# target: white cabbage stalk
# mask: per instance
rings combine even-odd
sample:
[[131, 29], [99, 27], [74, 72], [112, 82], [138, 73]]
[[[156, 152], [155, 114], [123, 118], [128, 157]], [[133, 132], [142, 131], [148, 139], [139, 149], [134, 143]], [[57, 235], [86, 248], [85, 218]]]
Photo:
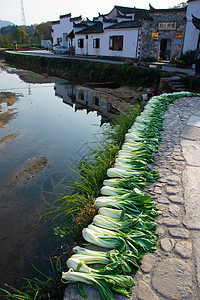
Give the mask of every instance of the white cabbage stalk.
[[93, 264], [98, 263], [103, 264], [107, 264], [110, 260], [106, 257], [107, 253], [108, 252], [96, 251], [87, 249], [82, 247], [77, 246], [73, 248], [73, 251], [76, 253], [71, 256], [72, 257], [80, 260], [84, 260], [87, 264]]
[[99, 215], [102, 215], [114, 218], [115, 219], [120, 220], [121, 218], [122, 212], [124, 211], [117, 209], [116, 209], [105, 207], [101, 207], [98, 212]]
[[125, 163], [117, 161], [116, 163], [115, 161], [114, 168], [123, 169], [128, 170], [126, 171], [130, 170], [133, 170], [134, 168], [134, 166], [130, 164]]
[[67, 266], [75, 271], [77, 270], [77, 266], [79, 268], [78, 272], [89, 273], [95, 271], [95, 270], [87, 266], [84, 261], [77, 258], [74, 258], [73, 256], [71, 257], [67, 260]]
[[95, 231], [95, 234], [101, 234], [107, 236], [116, 236], [116, 232], [115, 232], [111, 230], [99, 228], [99, 227], [92, 224], [91, 224], [87, 227], [90, 231], [91, 229], [94, 233]]
[[117, 209], [122, 207], [120, 207], [120, 202], [115, 199], [116, 200], [112, 199], [108, 199], [111, 197], [100, 197], [96, 198], [96, 199], [94, 203], [95, 207], [99, 208], [104, 207], [112, 207]]
[[97, 226], [103, 228], [105, 228], [111, 230], [120, 231], [120, 227], [121, 225], [119, 221], [119, 220], [102, 215], [96, 215], [93, 220], [93, 223]]
[[136, 156], [132, 151], [136, 150], [134, 149], [133, 149], [131, 145], [128, 143], [124, 144], [124, 145], [123, 149], [119, 151], [118, 156], [119, 158], [124, 157], [129, 158], [136, 157]]
[[111, 196], [116, 196], [125, 195], [125, 193], [128, 194], [130, 193], [130, 191], [126, 191], [126, 190], [122, 188], [118, 188], [109, 186], [103, 186], [101, 189], [101, 193], [102, 195]]
[[138, 171], [130, 170], [123, 169], [118, 167], [119, 168], [109, 168], [107, 171], [107, 176], [111, 178], [123, 178], [134, 175], [138, 175]]
[[89, 277], [89, 274], [79, 272], [75, 272], [73, 269], [69, 269], [69, 271], [67, 272], [62, 272], [62, 279], [68, 281], [72, 281], [77, 282], [77, 281], [89, 284], [92, 284], [91, 280], [92, 281], [97, 283], [98, 282], [94, 279]]
[[[84, 228], [82, 232], [83, 237], [86, 241], [99, 246], [102, 247], [112, 249], [117, 248], [115, 247], [119, 246], [119, 243], [116, 237], [116, 233], [112, 232], [112, 234], [113, 235], [105, 234], [105, 229], [101, 228], [100, 231], [101, 232], [97, 232], [88, 228]], [[107, 237], [105, 240], [104, 237]], [[108, 231], [107, 229], [106, 231]]]
[[115, 186], [119, 184], [119, 179], [115, 178], [111, 178], [113, 179], [107, 179], [103, 181], [103, 185], [108, 186], [112, 186], [110, 187]]

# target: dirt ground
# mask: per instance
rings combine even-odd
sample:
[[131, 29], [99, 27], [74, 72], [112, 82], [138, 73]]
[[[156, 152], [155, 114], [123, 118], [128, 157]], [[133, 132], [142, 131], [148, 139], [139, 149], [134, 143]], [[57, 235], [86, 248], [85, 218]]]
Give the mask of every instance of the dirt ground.
[[[11, 119], [13, 119], [17, 112], [16, 113], [16, 109], [12, 108], [8, 108], [10, 107], [18, 101], [18, 98], [16, 94], [9, 92], [0, 92], [0, 122], [0, 128], [4, 127]], [[7, 111], [3, 112], [2, 113], [3, 107], [3, 105], [1, 105], [2, 104], [6, 104], [7, 108]]]
[[150, 89], [142, 88], [143, 87], [138, 88], [125, 86], [121, 86], [121, 87], [113, 89], [114, 88], [95, 88], [90, 92], [95, 96], [100, 98], [105, 101], [108, 102], [112, 103], [112, 105], [120, 110], [120, 112], [124, 112], [125, 111], [129, 108], [133, 108], [135, 104], [139, 101], [142, 101], [143, 97], [142, 95], [147, 93], [150, 92]]
[[48, 161], [46, 157], [36, 157], [26, 164], [26, 165], [23, 169], [19, 170], [14, 181], [12, 182], [16, 183], [24, 179], [29, 180], [32, 176], [33, 178], [34, 174], [39, 172], [44, 169], [47, 165]]

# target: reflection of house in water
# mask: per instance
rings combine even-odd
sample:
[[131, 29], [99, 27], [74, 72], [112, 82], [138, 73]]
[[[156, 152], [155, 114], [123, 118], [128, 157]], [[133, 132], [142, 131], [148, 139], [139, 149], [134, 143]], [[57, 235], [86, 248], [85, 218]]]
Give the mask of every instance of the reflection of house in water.
[[87, 110], [87, 114], [91, 111], [97, 111], [97, 115], [101, 115], [101, 124], [102, 124], [112, 118], [117, 114], [119, 114], [119, 111], [115, 108], [113, 107], [111, 103], [106, 102], [91, 94], [90, 90], [86, 88], [74, 85], [72, 85], [64, 83], [56, 83], [55, 86], [55, 94], [63, 99], [63, 102], [71, 106], [72, 107], [74, 107], [75, 111], [80, 110]]

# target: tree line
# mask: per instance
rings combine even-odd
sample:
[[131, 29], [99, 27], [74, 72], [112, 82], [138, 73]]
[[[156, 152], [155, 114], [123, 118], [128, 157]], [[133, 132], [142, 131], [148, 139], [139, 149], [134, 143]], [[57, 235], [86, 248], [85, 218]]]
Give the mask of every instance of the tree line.
[[15, 25], [11, 26], [11, 25], [4, 27], [0, 29], [0, 47], [9, 47], [13, 45], [26, 45], [31, 44], [40, 45], [42, 39], [43, 40], [44, 39], [51, 40], [51, 22], [45, 22], [45, 23], [30, 25], [32, 26], [19, 26]]

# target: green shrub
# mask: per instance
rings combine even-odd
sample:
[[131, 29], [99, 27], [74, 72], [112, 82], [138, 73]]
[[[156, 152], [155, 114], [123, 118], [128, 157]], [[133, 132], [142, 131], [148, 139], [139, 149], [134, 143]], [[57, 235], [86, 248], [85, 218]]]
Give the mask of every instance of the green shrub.
[[191, 50], [189, 51], [188, 51], [185, 53], [181, 55], [180, 60], [182, 61], [189, 66], [193, 66], [191, 65], [195, 63], [195, 55], [196, 51]]

